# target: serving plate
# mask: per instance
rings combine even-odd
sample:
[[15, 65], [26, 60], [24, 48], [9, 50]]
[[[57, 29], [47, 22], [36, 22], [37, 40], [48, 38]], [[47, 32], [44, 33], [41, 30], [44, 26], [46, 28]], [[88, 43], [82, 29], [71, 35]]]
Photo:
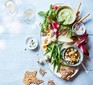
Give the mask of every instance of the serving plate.
[[[61, 78], [61, 74], [58, 72], [57, 71], [57, 65], [54, 70], [52, 69], [53, 67], [51, 63], [50, 62], [46, 62], [51, 72], [56, 76], [60, 78]], [[60, 5], [64, 7], [69, 7], [71, 10], [72, 8], [68, 6], [63, 4], [64, 3], [56, 3], [58, 4], [54, 4], [54, 6], [60, 6]], [[75, 70], [75, 71], [71, 76], [71, 78], [75, 76], [78, 72], [79, 71], [79, 67], [78, 66]], [[40, 38], [41, 44], [42, 46], [43, 42], [45, 39], [43, 38], [46, 38], [42, 36], [40, 32]], [[41, 46], [41, 52], [42, 50], [43, 57], [47, 57], [47, 55], [44, 55], [44, 52]], [[64, 47], [66, 46], [63, 47], [66, 48], [70, 46], [68, 46]], [[74, 18], [74, 20], [75, 20], [75, 19]]]
[[[71, 41], [72, 37], [69, 37], [69, 39], [63, 35], [61, 36], [62, 38], [60, 39], [60, 34], [58, 34], [58, 36], [55, 34], [53, 35], [54, 36], [56, 35], [59, 38], [57, 39], [57, 45], [59, 42], [64, 42], [64, 44], [70, 43], [69, 45], [62, 45], [63, 50], [64, 48], [72, 47], [72, 46], [76, 46], [77, 45], [77, 43], [80, 43], [79, 40], [82, 41], [83, 40], [83, 43], [85, 43], [86, 40], [88, 36], [87, 33], [85, 33], [81, 37], [75, 34], [74, 37], [76, 37], [73, 39], [73, 41]], [[62, 76], [60, 72], [58, 72], [58, 65], [60, 66], [60, 64], [57, 64], [61, 62], [61, 60], [59, 60], [58, 62], [55, 60], [55, 61], [53, 61], [53, 62], [56, 62], [56, 66], [55, 66], [55, 69], [53, 69], [53, 65], [52, 62], [46, 62], [49, 68], [53, 74], [55, 74], [57, 77], [61, 78]], [[48, 44], [44, 44], [44, 41], [45, 41], [46, 37], [49, 37], [49, 36], [47, 36], [48, 33], [51, 33], [46, 31], [43, 31], [44, 32], [46, 33], [45, 36], [42, 35], [42, 32], [40, 33], [41, 49], [44, 58], [48, 58], [49, 57], [49, 54], [48, 53], [45, 55], [45, 51], [44, 48], [42, 49], [42, 46], [45, 45], [47, 46]], [[79, 62], [80, 63], [79, 65], [76, 65], [75, 66], [73, 65], [74, 66], [66, 65], [67, 67], [73, 67], [74, 68], [74, 70], [73, 69], [74, 73], [73, 73], [71, 75], [69, 74], [67, 77], [70, 76], [70, 78], [74, 77], [78, 72], [79, 71], [79, 66], [82, 62]], [[51, 27], [50, 27], [50, 30], [53, 30], [56, 33], [58, 31], [59, 32], [59, 29], [57, 31], [56, 30], [54, 30], [58, 25], [60, 25], [58, 28], [60, 28], [60, 26], [62, 26], [63, 25], [63, 23], [61, 25], [59, 24], [60, 22], [58, 22], [58, 20], [57, 21], [54, 20], [54, 21], [51, 23], [54, 24], [52, 26], [54, 25], [55, 26], [55, 22], [57, 24], [57, 26], [54, 28], [51, 29]], [[63, 3], [54, 4], [54, 5], [52, 5], [52, 8], [53, 6], [60, 6], [63, 7], [63, 8], [66, 7], [66, 8], [69, 8], [69, 9], [74, 10], [73, 8], [70, 7], [70, 6], [64, 5]], [[53, 58], [58, 60], [57, 56], [59, 56], [60, 54], [58, 54], [58, 49], [60, 48], [56, 46], [56, 48], [58, 48], [57, 51], [56, 50], [57, 53], [56, 56]], [[77, 19], [76, 15], [74, 15], [75, 16], [73, 22], [70, 25], [70, 27], [73, 26], [74, 23], [73, 22], [77, 22], [75, 21]], [[81, 48], [79, 52], [82, 53], [82, 55], [81, 56], [83, 56], [83, 53], [85, 53], [83, 51], [81, 52]], [[48, 15], [48, 19], [51, 19], [52, 20], [52, 18], [50, 17], [50, 15]], [[55, 53], [55, 51], [54, 48], [52, 48], [53, 50], [52, 52], [54, 52]], [[74, 45], [73, 44], [70, 44], [73, 43], [73, 41], [76, 41], [74, 42], [75, 43]], [[52, 44], [56, 42], [54, 40]], [[52, 61], [52, 60], [53, 57], [50, 56]], [[74, 11], [73, 12], [75, 12], [75, 14], [77, 13]], [[50, 25], [51, 21], [48, 26]], [[50, 9], [51, 9], [51, 6], [50, 6]], [[53, 9], [56, 9], [56, 8], [53, 8]], [[77, 40], [74, 40], [76, 38]], [[54, 44], [54, 47], [56, 44]], [[80, 48], [77, 46], [77, 48]], [[51, 49], [51, 47], [48, 48]], [[61, 66], [64, 67], [64, 65]], [[51, 51], [48, 50], [49, 52]], [[57, 13], [59, 12], [57, 11]], [[68, 36], [67, 34], [66, 36]], [[78, 38], [80, 39], [78, 40]], [[50, 42], [52, 41], [50, 40]], [[77, 42], [76, 44], [75, 42]], [[82, 59], [82, 61], [84, 60]], [[66, 29], [68, 30], [67, 28]], [[61, 41], [58, 41], [61, 40]], [[49, 40], [48, 43], [49, 43]], [[60, 8], [58, 10], [60, 9]], [[50, 39], [52, 39], [50, 38]], [[62, 41], [62, 40], [64, 40]], [[74, 56], [74, 57], [76, 57]], [[84, 58], [82, 57], [82, 58]], [[57, 18], [56, 19], [57, 19]], [[68, 25], [68, 24], [67, 24]], [[71, 28], [72, 29], [72, 28]], [[45, 29], [46, 30], [46, 29]], [[63, 30], [63, 29], [62, 29]], [[42, 31], [42, 30], [41, 30]], [[78, 37], [77, 36], [78, 36]], [[82, 38], [83, 38], [83, 39]], [[82, 43], [81, 43], [82, 44]], [[51, 46], [51, 45], [50, 46]], [[46, 48], [47, 49], [47, 48]], [[88, 54], [88, 53], [87, 53]], [[55, 55], [55, 54], [54, 54]], [[63, 55], [62, 55], [63, 56]], [[64, 60], [63, 60], [64, 61]], [[66, 68], [65, 68], [66, 69]], [[70, 69], [71, 69], [71, 68]]]

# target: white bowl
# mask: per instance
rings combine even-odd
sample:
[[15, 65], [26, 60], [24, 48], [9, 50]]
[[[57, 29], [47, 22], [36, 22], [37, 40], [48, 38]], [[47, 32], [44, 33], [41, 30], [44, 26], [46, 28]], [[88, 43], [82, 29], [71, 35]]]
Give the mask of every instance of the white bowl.
[[[83, 35], [84, 34], [86, 30], [85, 29], [85, 25], [84, 24], [80, 22], [77, 22], [73, 24], [72, 29], [75, 33], [75, 34], [79, 35]], [[83, 30], [81, 33], [75, 30], [75, 25], [79, 25], [81, 27], [77, 28], [80, 29], [82, 26]]]
[[65, 5], [60, 5], [63, 6], [58, 9], [58, 13], [60, 13], [61, 10], [65, 8], [66, 8], [72, 11], [73, 15], [73, 20], [68, 24], [63, 24], [65, 25], [69, 25], [73, 23], [74, 23], [74, 22], [76, 19], [76, 13], [72, 7]]
[[84, 57], [82, 52], [78, 47], [72, 46], [67, 48], [63, 51], [62, 55], [64, 55], [62, 56], [64, 60], [64, 56], [65, 51], [69, 48], [73, 48], [72, 47], [76, 49], [77, 49], [80, 54], [80, 58], [78, 63], [74, 64], [70, 64], [66, 63], [65, 59], [64, 62], [64, 63], [68, 65], [69, 66], [79, 66], [82, 62]]
[[[31, 37], [28, 37], [26, 40], [26, 47], [29, 49], [36, 49], [38, 45], [38, 41], [35, 39]], [[34, 42], [34, 45], [32, 46], [31, 42]]]

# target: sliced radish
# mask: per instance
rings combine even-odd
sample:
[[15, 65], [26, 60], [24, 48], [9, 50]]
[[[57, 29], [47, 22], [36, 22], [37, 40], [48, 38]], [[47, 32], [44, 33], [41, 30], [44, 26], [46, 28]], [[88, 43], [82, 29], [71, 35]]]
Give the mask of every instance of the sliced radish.
[[58, 28], [59, 27], [59, 23], [55, 21], [53, 21], [54, 28]]
[[57, 10], [58, 8], [59, 7], [54, 5], [53, 8], [53, 9]]

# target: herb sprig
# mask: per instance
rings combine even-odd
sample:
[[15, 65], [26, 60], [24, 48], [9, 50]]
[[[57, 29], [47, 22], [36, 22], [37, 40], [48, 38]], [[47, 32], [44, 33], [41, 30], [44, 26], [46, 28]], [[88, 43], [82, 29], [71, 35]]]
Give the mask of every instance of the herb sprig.
[[57, 10], [53, 9], [53, 7], [54, 6], [50, 5], [50, 9], [46, 12], [41, 11], [37, 13], [39, 14], [37, 15], [44, 17], [44, 19], [43, 23], [39, 24], [41, 25], [41, 32], [45, 32], [45, 31], [48, 27], [50, 23], [57, 20]]

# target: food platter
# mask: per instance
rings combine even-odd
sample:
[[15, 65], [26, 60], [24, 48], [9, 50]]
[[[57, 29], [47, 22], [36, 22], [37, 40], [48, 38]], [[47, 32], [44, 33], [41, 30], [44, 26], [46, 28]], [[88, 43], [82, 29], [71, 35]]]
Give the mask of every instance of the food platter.
[[[84, 56], [85, 55], [89, 56], [88, 50], [86, 48], [86, 41], [88, 37], [87, 31], [85, 30], [83, 23], [82, 22], [86, 17], [86, 16], [82, 18], [79, 17], [79, 9], [76, 11], [71, 7], [63, 4], [61, 3], [53, 5], [52, 4], [47, 12], [42, 12], [41, 10], [38, 14], [44, 18], [44, 19], [43, 23], [40, 23], [41, 27], [41, 31], [40, 36], [42, 53], [44, 58], [47, 63], [47, 64], [52, 72], [57, 76], [65, 80], [69, 80], [70, 79], [77, 74], [80, 68], [78, 67], [83, 64], [82, 63]], [[78, 24], [78, 26], [77, 27], [76, 23], [81, 23], [83, 25], [81, 26]], [[82, 33], [79, 36], [79, 32], [77, 35], [75, 31], [80, 32]], [[72, 30], [74, 29], [78, 29], [76, 31]], [[80, 29], [84, 29], [84, 30], [78, 30]], [[78, 7], [80, 8], [80, 4]], [[87, 16], [88, 18], [88, 15]]]

